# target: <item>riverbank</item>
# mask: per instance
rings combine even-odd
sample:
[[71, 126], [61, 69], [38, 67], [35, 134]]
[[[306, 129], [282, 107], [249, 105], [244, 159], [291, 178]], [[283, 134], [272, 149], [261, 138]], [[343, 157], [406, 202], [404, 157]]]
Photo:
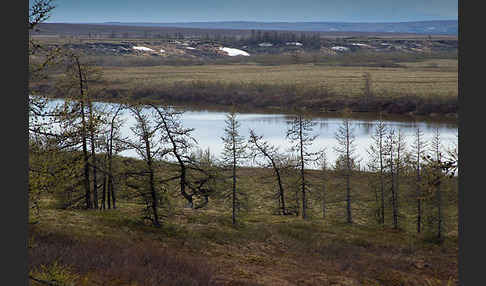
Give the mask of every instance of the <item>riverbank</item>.
[[[457, 60], [445, 59], [410, 63], [401, 63], [401, 67], [363, 67], [329, 66], [322, 64], [295, 64], [272, 66], [249, 64], [187, 66], [119, 67], [101, 67], [104, 79], [91, 85], [98, 100], [128, 100], [132, 101], [147, 100], [178, 105], [229, 107], [234, 104], [245, 110], [262, 109], [268, 111], [290, 112], [297, 108], [305, 108], [313, 112], [332, 112], [339, 111], [346, 107], [356, 112], [380, 112], [403, 115], [457, 118], [458, 108], [458, 95]], [[48, 93], [62, 98], [63, 92], [52, 87], [48, 81], [31, 83], [35, 89], [44, 94]], [[368, 73], [369, 79], [364, 78]]]

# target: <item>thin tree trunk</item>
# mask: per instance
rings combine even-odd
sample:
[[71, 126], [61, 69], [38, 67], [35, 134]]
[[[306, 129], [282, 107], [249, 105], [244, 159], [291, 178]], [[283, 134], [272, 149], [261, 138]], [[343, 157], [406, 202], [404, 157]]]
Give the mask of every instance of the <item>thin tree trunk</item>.
[[110, 175], [110, 182], [111, 194], [113, 209], [116, 209], [116, 195], [115, 186], [114, 182], [113, 177], [114, 176]]
[[395, 171], [393, 165], [393, 150], [390, 155], [390, 165], [391, 171], [390, 169], [391, 177], [391, 185], [392, 203], [392, 212], [393, 224], [395, 228], [396, 226], [395, 219], [396, 215], [395, 200], [395, 179], [396, 181], [395, 175]]
[[303, 128], [302, 123], [302, 115], [299, 115], [299, 122], [300, 126], [299, 131], [300, 149], [301, 170], [301, 177], [302, 183], [301, 181], [302, 190], [301, 188], [302, 196], [302, 218], [305, 219], [307, 218], [306, 209], [307, 207], [306, 202], [307, 204], [306, 197], [306, 190], [305, 177], [304, 164], [303, 143], [303, 137], [302, 132]]
[[438, 220], [438, 231], [437, 235], [439, 242], [442, 238], [442, 219], [443, 221], [442, 214], [442, 206], [441, 208], [442, 201], [440, 181], [437, 185], [436, 195], [437, 197], [437, 202]]
[[280, 172], [279, 171], [277, 167], [276, 169], [275, 162], [274, 164], [272, 159], [272, 163], [274, 167], [277, 177], [278, 184], [279, 188], [279, 197], [282, 214], [282, 215], [286, 215], [287, 213], [285, 204], [284, 191], [281, 180]]
[[380, 151], [379, 149], [380, 155], [379, 153], [380, 159], [380, 182], [381, 202], [381, 214], [380, 221], [383, 226], [384, 226], [385, 222], [385, 195], [384, 172], [383, 155], [382, 136], [380, 133]]
[[295, 202], [296, 216], [298, 217], [300, 214], [300, 208], [299, 203], [300, 205], [299, 198], [299, 194], [298, 196], [299, 190], [297, 187], [295, 190]]
[[88, 101], [89, 117], [90, 121], [89, 125], [89, 129], [91, 145], [91, 156], [92, 160], [93, 176], [93, 203], [94, 203], [93, 207], [98, 210], [98, 199], [97, 170], [97, 166], [95, 150], [95, 144], [93, 120], [93, 110], [92, 103]]
[[85, 198], [86, 208], [89, 209], [92, 207], [91, 202], [91, 197], [89, 177], [89, 157], [87, 149], [87, 141], [86, 126], [85, 109], [84, 111], [85, 105], [85, 96], [83, 86], [83, 78], [79, 61], [76, 56], [75, 59], [77, 65], [79, 78], [79, 83], [81, 99], [80, 101], [81, 105], [82, 129], [82, 148], [83, 152], [84, 170], [84, 180]]
[[[109, 169], [108, 182], [108, 204], [109, 208], [111, 207], [111, 203], [112, 201], [113, 207], [113, 209], [116, 209], [116, 202], [114, 185], [113, 180], [113, 120], [111, 124], [110, 137], [109, 147], [108, 158]], [[111, 196], [111, 200], [110, 199]]]
[[235, 225], [236, 223], [236, 148], [234, 139], [233, 142], [233, 157], [232, 176], [232, 207], [232, 224]]
[[154, 173], [152, 163], [152, 159], [150, 153], [150, 147], [148, 141], [146, 143], [147, 160], [148, 159], [147, 163], [149, 168], [149, 180], [152, 203], [153, 218], [153, 222], [156, 227], [159, 227], [160, 225], [158, 217], [157, 206], [158, 200], [157, 202], [157, 197], [155, 187]]
[[323, 185], [322, 196], [322, 216], [324, 220], [326, 215], [325, 200], [325, 184]]
[[91, 141], [91, 155], [92, 159], [93, 177], [93, 204], [94, 202], [93, 206], [96, 210], [98, 207], [98, 197], [97, 174], [96, 159], [94, 137], [93, 131], [91, 129], [90, 133]]
[[[416, 178], [416, 182], [417, 202], [417, 233], [421, 233], [421, 223], [422, 219], [421, 214], [422, 214], [421, 205], [421, 197], [420, 199], [421, 194], [421, 190], [420, 185], [421, 181], [420, 164], [420, 146], [418, 146], [417, 149], [417, 161], [416, 174], [417, 174]], [[419, 139], [416, 140], [419, 141]], [[417, 145], [419, 145], [418, 142]]]
[[111, 180], [109, 176], [108, 181], [107, 199], [108, 209], [111, 209], [111, 201], [112, 203], [111, 195], [112, 191], [111, 193]]
[[107, 180], [107, 176], [105, 173], [103, 176], [103, 181], [102, 194], [102, 198], [101, 207], [104, 211], [106, 208], [106, 188]]
[[181, 163], [180, 166], [181, 173], [180, 184], [181, 192], [184, 197], [188, 202], [189, 207], [192, 209], [194, 208], [193, 199], [191, 195], [187, 194], [185, 190], [186, 182], [186, 169], [185, 165]]
[[346, 161], [347, 165], [346, 182], [346, 191], [347, 211], [347, 221], [348, 223], [352, 223], [351, 203], [350, 188], [350, 174], [351, 170], [350, 161], [350, 153], [349, 146], [350, 148], [349, 135], [349, 125], [347, 128], [346, 140], [347, 138], [346, 151]]

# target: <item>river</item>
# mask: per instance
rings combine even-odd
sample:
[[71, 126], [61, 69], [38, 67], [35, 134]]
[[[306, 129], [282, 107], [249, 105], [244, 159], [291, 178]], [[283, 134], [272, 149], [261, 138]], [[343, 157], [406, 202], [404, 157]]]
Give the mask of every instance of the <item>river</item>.
[[[187, 110], [183, 115], [182, 120], [184, 128], [195, 128], [191, 135], [198, 141], [198, 147], [204, 150], [208, 148], [218, 158], [223, 149], [223, 143], [221, 138], [224, 134], [225, 122], [227, 112], [221, 111], [197, 110]], [[240, 130], [241, 135], [248, 139], [249, 130], [253, 129], [257, 135], [261, 135], [270, 143], [279, 147], [281, 151], [286, 152], [289, 146], [289, 142], [286, 138], [286, 133], [288, 126], [287, 122], [292, 119], [293, 114], [238, 113], [237, 118], [241, 125]], [[423, 132], [425, 141], [430, 142], [436, 129], [439, 130], [444, 153], [457, 142], [458, 127], [456, 122], [424, 121], [418, 121], [405, 117], [396, 117], [392, 119], [386, 119], [385, 124], [390, 128], [401, 129], [405, 137], [406, 145], [410, 147], [415, 130], [418, 126]], [[315, 123], [313, 134], [318, 136], [313, 143], [310, 151], [316, 151], [326, 147], [326, 156], [331, 163], [335, 162], [337, 155], [333, 148], [338, 145], [334, 135], [342, 121], [338, 114], [315, 115], [312, 118]], [[371, 136], [377, 122], [376, 116], [360, 116], [351, 120], [355, 135], [356, 155], [361, 162], [361, 166], [365, 166], [369, 158], [367, 150], [371, 143]], [[126, 122], [122, 129], [122, 135], [131, 137], [133, 132], [129, 129], [136, 123], [129, 111], [124, 111], [122, 115]], [[137, 157], [135, 150], [126, 150], [119, 155]], [[62, 101], [56, 100], [50, 104], [51, 106]], [[95, 103], [100, 106], [111, 103]]]

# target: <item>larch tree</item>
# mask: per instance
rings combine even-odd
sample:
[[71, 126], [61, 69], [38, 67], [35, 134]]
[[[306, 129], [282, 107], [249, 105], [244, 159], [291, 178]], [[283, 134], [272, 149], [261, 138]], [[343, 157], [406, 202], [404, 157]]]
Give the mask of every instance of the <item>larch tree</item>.
[[232, 207], [232, 223], [234, 226], [237, 222], [236, 219], [237, 213], [240, 208], [239, 189], [237, 189], [237, 176], [236, 171], [242, 160], [247, 159], [245, 138], [239, 133], [240, 124], [237, 118], [237, 114], [234, 107], [233, 109], [227, 116], [225, 122], [226, 126], [224, 130], [225, 134], [222, 138], [224, 145], [222, 156], [223, 164], [227, 166], [229, 165], [231, 169], [232, 189], [231, 193]]
[[328, 181], [330, 177], [328, 173], [329, 171], [329, 163], [326, 154], [325, 150], [322, 150], [319, 157], [318, 161], [318, 165], [321, 171], [321, 177], [323, 181], [321, 190], [318, 194], [318, 199], [319, 199], [321, 203], [322, 217], [324, 220], [326, 216], [326, 192], [328, 192], [326, 186], [330, 185]]
[[127, 145], [123, 143], [129, 140], [121, 136], [121, 129], [125, 122], [121, 116], [126, 108], [125, 104], [115, 104], [109, 106], [108, 110], [104, 110], [107, 114], [106, 118], [105, 127], [103, 131], [104, 135], [105, 164], [104, 165], [105, 170], [103, 173], [103, 182], [102, 203], [101, 208], [105, 209], [107, 204], [108, 209], [116, 209], [116, 194], [115, 181], [114, 156], [120, 152], [127, 149]]
[[405, 136], [402, 130], [398, 129], [397, 139], [396, 144], [397, 144], [396, 148], [396, 152], [397, 156], [395, 162], [395, 174], [396, 172], [395, 179], [395, 192], [393, 193], [394, 197], [392, 201], [393, 201], [393, 220], [394, 228], [397, 229], [399, 228], [399, 219], [400, 215], [399, 200], [399, 196], [401, 192], [400, 189], [400, 177], [402, 174], [402, 170], [405, 164], [407, 151], [406, 145]]
[[300, 170], [300, 189], [302, 198], [302, 218], [307, 219], [307, 192], [309, 189], [309, 184], [306, 179], [305, 172], [306, 166], [316, 161], [318, 157], [319, 152], [312, 152], [309, 150], [314, 140], [316, 139], [317, 135], [313, 135], [313, 128], [317, 123], [305, 117], [302, 111], [299, 111], [293, 120], [289, 121], [287, 130], [286, 137], [290, 142], [290, 151], [296, 153], [298, 160], [298, 167]]
[[433, 169], [435, 192], [435, 197], [437, 213], [437, 237], [440, 241], [443, 237], [443, 223], [442, 200], [442, 190], [441, 186], [443, 181], [445, 177], [443, 174], [442, 164], [443, 160], [443, 155], [441, 151], [442, 147], [441, 138], [439, 128], [436, 128], [431, 143], [431, 149], [432, 157]]
[[397, 230], [399, 227], [399, 209], [398, 204], [399, 186], [399, 178], [404, 162], [404, 156], [406, 152], [403, 132], [399, 129], [398, 131], [391, 127], [385, 139], [386, 161], [387, 173], [389, 177], [390, 183], [390, 187], [392, 215], [393, 227]]
[[416, 223], [417, 229], [417, 233], [420, 233], [422, 229], [422, 202], [423, 198], [422, 187], [422, 168], [423, 162], [420, 160], [426, 155], [427, 147], [427, 141], [424, 140], [424, 135], [422, 130], [418, 126], [414, 133], [414, 139], [411, 145], [411, 157], [413, 161], [412, 163], [414, 167], [415, 171], [415, 187], [417, 207], [417, 218]]
[[[34, 209], [39, 212], [38, 198], [41, 193], [53, 188], [52, 187], [56, 182], [57, 174], [53, 171], [52, 158], [53, 152], [57, 151], [57, 143], [63, 140], [61, 135], [52, 129], [53, 123], [59, 119], [57, 110], [49, 108], [47, 97], [40, 94], [29, 84], [28, 88], [29, 120], [29, 181], [28, 187], [29, 193], [29, 209]], [[59, 48], [51, 49], [41, 44], [29, 36], [28, 52], [29, 64], [29, 81], [46, 78], [46, 70], [50, 65], [55, 64], [59, 52]], [[52, 0], [35, 0], [29, 3], [29, 10], [28, 29], [29, 33], [37, 29], [39, 24], [46, 21], [55, 7]]]
[[72, 52], [66, 52], [64, 56], [64, 62], [66, 71], [58, 82], [57, 88], [67, 96], [64, 102], [65, 109], [62, 120], [62, 124], [66, 134], [70, 132], [73, 145], [80, 143], [83, 156], [83, 175], [84, 177], [83, 184], [85, 192], [85, 207], [89, 209], [94, 206], [90, 184], [90, 168], [95, 166], [92, 161], [93, 148], [91, 154], [88, 150], [88, 144], [90, 140], [90, 134], [94, 134], [94, 130], [100, 122], [90, 107], [92, 103], [92, 99], [88, 85], [93, 81], [99, 80], [100, 76], [98, 70], [89, 65], [82, 62], [80, 55]]
[[[184, 128], [182, 121], [183, 112], [179, 111], [167, 106], [158, 106], [150, 104], [156, 112], [158, 116], [156, 120], [160, 125], [161, 141], [168, 143], [167, 154], [176, 159], [179, 168], [178, 175], [171, 179], [177, 179], [179, 183], [180, 192], [182, 196], [187, 202], [189, 207], [193, 209], [201, 207], [207, 203], [207, 195], [212, 191], [208, 188], [212, 173], [202, 168], [195, 159], [193, 155], [192, 148], [196, 146], [197, 141], [192, 135], [193, 128]], [[205, 199], [202, 205], [195, 206], [194, 202], [194, 198], [201, 196]], [[198, 179], [191, 178], [190, 171], [199, 173]]]
[[279, 152], [278, 147], [271, 145], [268, 141], [264, 140], [262, 135], [257, 135], [253, 129], [250, 129], [250, 133], [248, 142], [250, 145], [250, 151], [255, 161], [263, 160], [262, 166], [266, 168], [271, 168], [277, 184], [278, 188], [277, 196], [278, 200], [279, 209], [279, 213], [283, 215], [287, 215], [288, 213], [286, 206], [285, 193], [281, 171], [282, 167], [284, 167], [282, 158], [283, 156]]
[[144, 109], [142, 105], [131, 105], [129, 109], [136, 120], [136, 124], [130, 128], [135, 138], [127, 142], [128, 146], [137, 152], [144, 162], [146, 169], [133, 173], [136, 177], [145, 178], [148, 174], [148, 182], [140, 187], [132, 185], [130, 186], [136, 189], [139, 189], [142, 196], [145, 200], [147, 206], [145, 210], [145, 214], [144, 218], [149, 219], [156, 228], [161, 226], [158, 209], [159, 199], [157, 181], [155, 177], [157, 159], [163, 157], [167, 152], [161, 144], [160, 138], [157, 135], [161, 126], [156, 123], [154, 119], [158, 115], [154, 112], [150, 113]]
[[379, 223], [384, 225], [385, 221], [385, 148], [384, 144], [385, 138], [387, 132], [387, 128], [385, 123], [382, 119], [380, 113], [380, 117], [375, 127], [374, 132], [371, 137], [372, 142], [368, 149], [368, 153], [371, 159], [371, 170], [378, 172], [379, 184], [380, 203], [379, 214]]
[[346, 182], [346, 205], [347, 223], [352, 223], [352, 211], [351, 202], [352, 198], [351, 193], [351, 184], [350, 179], [352, 174], [353, 168], [353, 164], [355, 161], [355, 139], [354, 128], [350, 119], [350, 115], [351, 113], [349, 109], [346, 109], [343, 113], [343, 118], [341, 124], [335, 134], [335, 138], [339, 144], [333, 149], [344, 159], [345, 167], [345, 174], [344, 174]]
[[389, 180], [389, 188], [391, 197], [390, 198], [390, 203], [392, 211], [392, 217], [393, 223], [395, 223], [396, 211], [395, 199], [396, 189], [396, 165], [395, 165], [397, 153], [397, 139], [396, 130], [393, 128], [389, 128], [388, 133], [385, 138], [386, 162], [387, 176]]

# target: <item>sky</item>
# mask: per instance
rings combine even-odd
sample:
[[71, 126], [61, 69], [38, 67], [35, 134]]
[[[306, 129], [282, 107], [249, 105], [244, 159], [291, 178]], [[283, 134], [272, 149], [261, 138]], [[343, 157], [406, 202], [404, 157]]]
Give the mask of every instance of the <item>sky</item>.
[[295, 22], [319, 21], [328, 22], [398, 22], [432, 20], [458, 20], [458, 0], [314, 0], [185, 0], [181, 1], [145, 0], [53, 0], [56, 6], [47, 22], [80, 23], [125, 22], [196, 22], [219, 21], [253, 21], [276, 22], [280, 21]]

